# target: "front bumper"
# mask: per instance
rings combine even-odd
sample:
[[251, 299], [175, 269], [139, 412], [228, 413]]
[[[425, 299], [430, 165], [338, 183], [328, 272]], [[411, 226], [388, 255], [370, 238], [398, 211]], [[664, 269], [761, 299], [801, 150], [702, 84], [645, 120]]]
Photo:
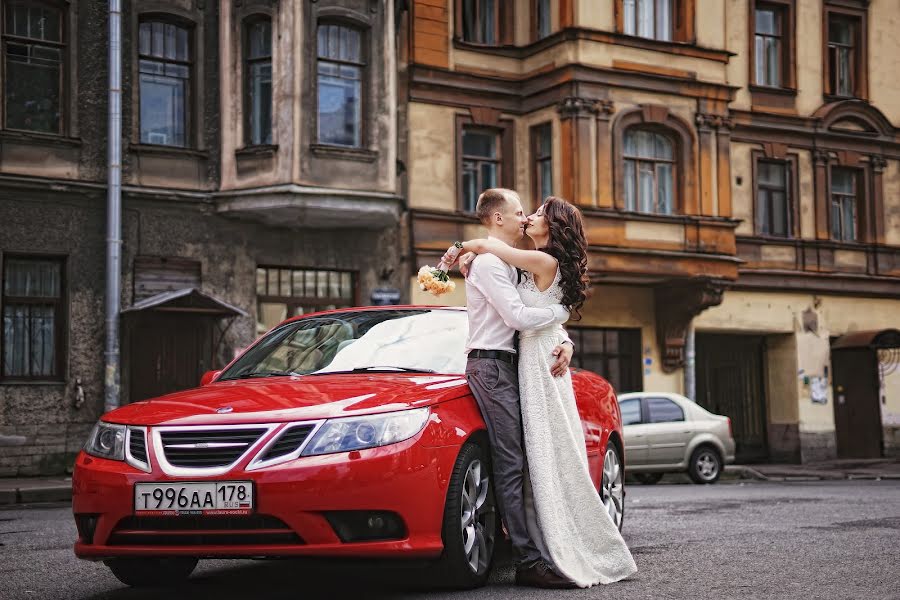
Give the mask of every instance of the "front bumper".
[[[441, 527], [448, 482], [460, 445], [430, 447], [422, 443], [420, 435], [404, 442], [369, 450], [301, 458], [283, 464], [252, 471], [244, 471], [241, 464], [225, 474], [209, 478], [167, 476], [156, 467], [148, 474], [121, 462], [95, 458], [82, 452], [77, 459], [73, 476], [73, 511], [79, 524], [91, 523], [92, 536], [82, 531], [74, 548], [77, 557], [93, 560], [131, 556], [261, 557], [298, 556], [379, 558], [433, 558], [442, 552]], [[181, 481], [254, 481], [255, 499], [253, 530], [244, 530], [240, 524], [198, 536], [196, 531], [171, 531], [173, 519], [169, 519], [164, 532], [145, 527], [140, 531], [134, 531], [134, 484], [141, 482]], [[386, 511], [402, 518], [406, 537], [382, 541], [342, 542], [326, 515], [331, 511]]]

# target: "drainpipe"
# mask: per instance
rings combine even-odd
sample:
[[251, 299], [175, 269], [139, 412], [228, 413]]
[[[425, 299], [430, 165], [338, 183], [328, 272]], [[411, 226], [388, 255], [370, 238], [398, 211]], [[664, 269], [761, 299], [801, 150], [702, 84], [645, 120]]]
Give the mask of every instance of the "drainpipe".
[[106, 290], [105, 395], [105, 412], [118, 407], [120, 402], [120, 363], [119, 330], [121, 254], [122, 241], [121, 236], [121, 0], [109, 0], [109, 86], [108, 127], [108, 184], [107, 217]]
[[684, 384], [685, 396], [692, 400], [696, 401], [696, 380], [695, 339], [695, 332], [692, 322], [688, 327], [686, 332], [685, 351]]

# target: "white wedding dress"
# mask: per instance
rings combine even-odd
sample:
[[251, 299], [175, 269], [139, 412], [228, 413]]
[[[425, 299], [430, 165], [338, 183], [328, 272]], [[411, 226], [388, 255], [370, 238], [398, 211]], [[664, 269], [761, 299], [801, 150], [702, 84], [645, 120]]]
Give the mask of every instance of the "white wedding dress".
[[[544, 557], [563, 575], [582, 587], [615, 582], [636, 572], [637, 567], [623, 538], [609, 516], [589, 475], [585, 439], [575, 400], [570, 372], [559, 378], [551, 376], [552, 351], [559, 343], [560, 324], [550, 327], [520, 332], [518, 370], [525, 445], [529, 475], [526, 479], [525, 502], [529, 531]], [[539, 291], [530, 272], [525, 274], [517, 287], [524, 304], [530, 307], [544, 307], [561, 301], [563, 292], [560, 286], [561, 274], [559, 268], [553, 283], [543, 292]]]

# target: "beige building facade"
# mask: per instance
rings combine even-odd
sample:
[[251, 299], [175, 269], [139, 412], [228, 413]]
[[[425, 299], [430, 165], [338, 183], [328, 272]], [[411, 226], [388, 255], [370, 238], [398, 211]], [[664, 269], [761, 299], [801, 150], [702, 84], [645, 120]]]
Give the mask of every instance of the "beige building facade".
[[[740, 460], [801, 461], [900, 454], [900, 369], [897, 365], [900, 321], [900, 109], [900, 40], [894, 35], [900, 4], [883, 0], [608, 0], [493, 1], [415, 0], [400, 30], [400, 90], [406, 129], [400, 133], [400, 159], [406, 163], [409, 234], [414, 266], [434, 263], [453, 240], [482, 235], [472, 211], [478, 191], [496, 184], [516, 189], [531, 210], [550, 192], [580, 205], [587, 224], [593, 292], [580, 322], [569, 324], [579, 348], [576, 362], [609, 378], [620, 391], [693, 391], [697, 402], [732, 418]], [[463, 285], [449, 298], [436, 299], [419, 292], [411, 275], [410, 292], [413, 302], [464, 304]]]

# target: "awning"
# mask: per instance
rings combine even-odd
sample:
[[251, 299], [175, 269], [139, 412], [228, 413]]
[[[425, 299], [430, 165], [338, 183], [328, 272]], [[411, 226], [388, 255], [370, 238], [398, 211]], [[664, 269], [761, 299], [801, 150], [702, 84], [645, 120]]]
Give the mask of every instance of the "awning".
[[217, 317], [249, 316], [247, 312], [201, 291], [195, 288], [185, 288], [162, 293], [146, 298], [123, 310], [122, 313], [135, 313], [148, 310], [173, 313], [189, 313]]
[[894, 329], [885, 329], [883, 330], [871, 330], [848, 333], [838, 338], [832, 346], [832, 350], [836, 349], [859, 348], [886, 349], [884, 348], [900, 348], [900, 330]]

